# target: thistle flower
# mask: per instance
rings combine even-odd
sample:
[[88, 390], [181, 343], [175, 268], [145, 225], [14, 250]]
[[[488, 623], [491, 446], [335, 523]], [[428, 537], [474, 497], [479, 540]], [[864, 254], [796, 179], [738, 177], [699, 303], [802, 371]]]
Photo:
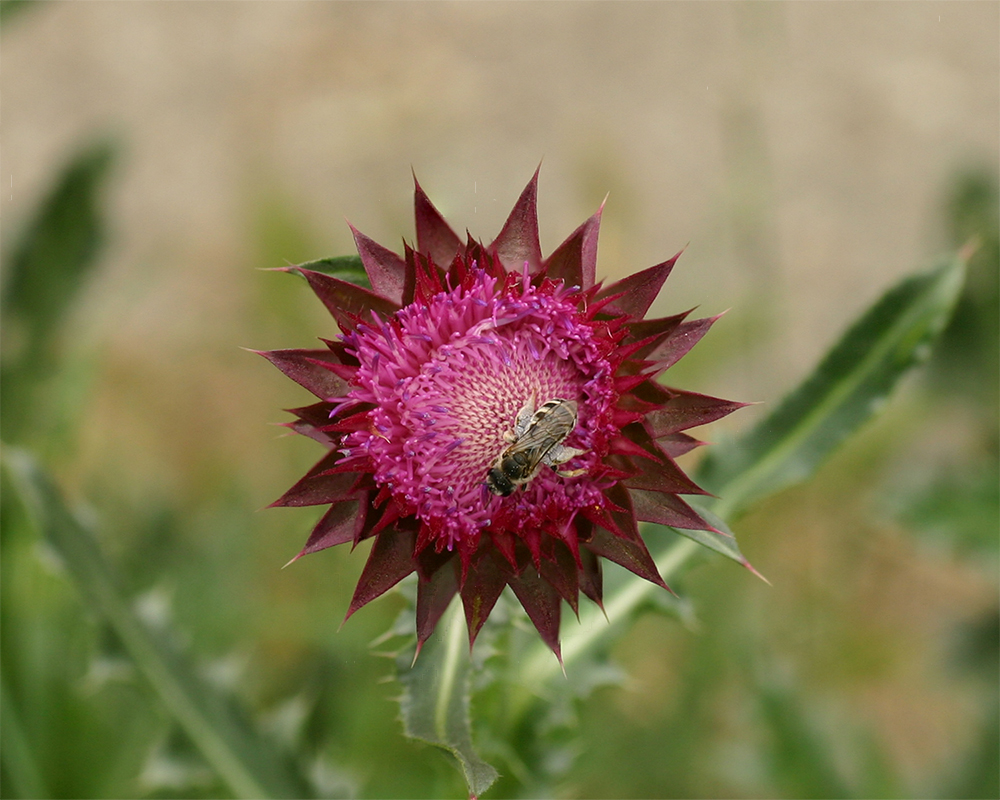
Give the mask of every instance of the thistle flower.
[[471, 239], [462, 243], [416, 183], [415, 190], [416, 249], [406, 244], [401, 257], [351, 227], [371, 291], [308, 268], [288, 268], [303, 275], [338, 324], [342, 334], [323, 348], [269, 351], [261, 354], [320, 400], [292, 411], [298, 419], [288, 426], [322, 443], [329, 452], [273, 506], [330, 505], [296, 558], [339, 544], [375, 539], [346, 616], [417, 571], [416, 634], [421, 647], [457, 592], [463, 601], [471, 646], [505, 586], [509, 585], [544, 640], [558, 656], [561, 600], [577, 612], [579, 592], [601, 604], [603, 557], [666, 589], [637, 527], [638, 520], [690, 529], [715, 530], [679, 496], [705, 493], [675, 464], [675, 458], [702, 444], [684, 431], [729, 414], [743, 404], [663, 386], [657, 379], [705, 334], [717, 317], [687, 321], [686, 314], [643, 320], [678, 256], [607, 286], [594, 282], [600, 209], [546, 259], [540, 252], [536, 206], [537, 170], [495, 240], [488, 247]]

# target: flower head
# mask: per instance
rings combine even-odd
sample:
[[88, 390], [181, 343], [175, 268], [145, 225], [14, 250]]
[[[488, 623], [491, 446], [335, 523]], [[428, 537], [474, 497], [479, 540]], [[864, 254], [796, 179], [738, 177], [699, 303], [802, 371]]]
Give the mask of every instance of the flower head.
[[275, 506], [330, 505], [298, 556], [343, 543], [375, 539], [347, 616], [416, 570], [418, 644], [422, 645], [457, 592], [464, 604], [471, 645], [505, 586], [510, 586], [546, 643], [559, 655], [558, 632], [562, 599], [576, 611], [580, 592], [602, 603], [601, 558], [606, 558], [667, 589], [636, 527], [643, 520], [687, 529], [714, 530], [679, 495], [705, 493], [679, 469], [674, 459], [702, 443], [683, 431], [724, 416], [743, 404], [664, 387], [657, 379], [701, 338], [716, 318], [686, 321], [687, 314], [643, 320], [678, 256], [605, 287], [594, 281], [600, 209], [547, 258], [541, 257], [536, 211], [537, 171], [492, 245], [460, 240], [416, 184], [416, 243], [400, 256], [353, 230], [371, 291], [317, 271], [297, 267], [337, 322], [342, 334], [323, 349], [269, 351], [262, 355], [319, 398], [319, 402], [293, 411], [298, 419], [290, 427], [321, 442], [329, 451]]

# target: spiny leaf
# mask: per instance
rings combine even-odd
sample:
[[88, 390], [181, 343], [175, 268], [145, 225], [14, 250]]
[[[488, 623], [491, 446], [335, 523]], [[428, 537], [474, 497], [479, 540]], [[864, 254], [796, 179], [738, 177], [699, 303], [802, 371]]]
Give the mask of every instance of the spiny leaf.
[[422, 740], [446, 750], [457, 762], [465, 779], [471, 796], [479, 796], [489, 788], [498, 777], [497, 771], [479, 757], [473, 746], [469, 713], [471, 656], [468, 647], [463, 609], [460, 602], [455, 601], [439, 624], [436, 633], [427, 640], [412, 668], [399, 670], [404, 691], [400, 703], [406, 736]]
[[810, 477], [822, 461], [845, 439], [867, 421], [881, 408], [905, 372], [928, 356], [933, 342], [948, 322], [964, 281], [965, 259], [958, 255], [932, 271], [905, 278], [857, 320], [808, 378], [751, 431], [737, 441], [713, 448], [698, 474], [698, 482], [722, 499], [712, 507], [716, 514], [731, 520], [761, 498]]
[[273, 742], [264, 739], [240, 720], [242, 716], [223, 695], [198, 676], [194, 666], [169, 644], [170, 636], [159, 636], [137, 618], [119, 589], [114, 574], [101, 553], [92, 532], [70, 512], [52, 481], [26, 451], [6, 446], [2, 459], [21, 500], [48, 544], [58, 553], [91, 610], [106, 619], [135, 663], [164, 703], [164, 709], [172, 715], [237, 798], [309, 797], [309, 786]]

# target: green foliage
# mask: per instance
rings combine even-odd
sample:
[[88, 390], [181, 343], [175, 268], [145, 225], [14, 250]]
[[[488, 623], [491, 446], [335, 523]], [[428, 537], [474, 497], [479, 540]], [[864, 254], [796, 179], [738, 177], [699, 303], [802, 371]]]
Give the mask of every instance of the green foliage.
[[370, 290], [371, 286], [359, 256], [337, 256], [311, 261], [297, 265], [301, 268], [321, 272]]
[[949, 403], [972, 412], [981, 446], [968, 462], [935, 474], [923, 485], [913, 487], [897, 499], [900, 519], [937, 545], [947, 547], [964, 556], [994, 558], [1000, 543], [997, 533], [997, 521], [1000, 517], [1000, 195], [995, 177], [986, 171], [961, 173], [950, 188], [946, 211], [950, 239], [956, 247], [975, 247], [968, 264], [968, 277], [953, 314], [929, 365], [935, 399], [947, 409]]
[[67, 166], [5, 259], [8, 265], [0, 306], [3, 322], [3, 350], [0, 365], [0, 398], [4, 411], [0, 433], [5, 441], [23, 441], [29, 427], [45, 417], [46, 405], [38, 403], [38, 385], [52, 372], [57, 356], [58, 337], [71, 306], [98, 263], [97, 258], [105, 238], [105, 226], [100, 214], [100, 195], [113, 161], [115, 150], [111, 144], [103, 142], [82, 151]]
[[0, 673], [0, 705], [3, 709], [4, 720], [0, 733], [0, 747], [3, 753], [3, 765], [7, 778], [14, 787], [14, 793], [21, 797], [41, 798], [49, 795], [22, 722], [20, 713], [7, 686], [6, 676]]
[[772, 413], [738, 441], [718, 445], [706, 459], [698, 475], [699, 483], [723, 499], [713, 507], [716, 513], [730, 520], [766, 496], [808, 478], [831, 452], [882, 407], [903, 374], [930, 355], [932, 343], [947, 324], [963, 284], [966, 262], [958, 255], [932, 271], [904, 279], [866, 312], [828, 353], [811, 376], [776, 407]]
[[34, 3], [27, 0], [0, 0], [0, 24], [8, 23], [26, 9], [31, 6], [37, 6], [41, 4], [40, 0], [34, 0]]
[[968, 557], [995, 557], [1000, 543], [994, 522], [1000, 518], [1000, 474], [995, 457], [985, 457], [956, 473], [950, 472], [941, 476], [930, 485], [906, 497], [899, 516], [907, 525], [920, 532], [928, 539]]
[[997, 796], [1000, 788], [1000, 701], [1000, 688], [997, 683], [997, 677], [1000, 673], [1000, 607], [991, 612], [968, 620], [961, 626], [955, 637], [951, 655], [955, 669], [967, 678], [981, 682], [989, 699], [979, 711], [980, 716], [974, 738], [975, 746], [967, 758], [949, 778], [942, 796], [969, 798], [992, 798]]
[[69, 511], [52, 482], [26, 452], [7, 447], [3, 463], [10, 472], [19, 495], [37, 529], [76, 582], [89, 608], [106, 620], [131, 659], [170, 713], [235, 797], [251, 798], [272, 797], [306, 797], [312, 793], [281, 749], [257, 735], [239, 710], [198, 676], [190, 663], [172, 647], [167, 637], [159, 636], [137, 618], [123, 597], [110, 568], [98, 548], [92, 532]]
[[[248, 493], [222, 479], [209, 509], [191, 509], [191, 494], [152, 504], [128, 487], [96, 482], [103, 518], [97, 523], [71, 510], [66, 495], [93, 494], [89, 483], [58, 473], [62, 490], [27, 452], [7, 447], [4, 457], [0, 650], [0, 781], [3, 797], [442, 796], [456, 794], [460, 773], [471, 793], [498, 796], [719, 796], [882, 797], [920, 795], [994, 797], [998, 794], [997, 615], [969, 619], [956, 637], [954, 674], [989, 700], [970, 720], [970, 751], [933, 787], [898, 774], [880, 738], [863, 723], [833, 730], [802, 676], [787, 676], [758, 651], [726, 569], [694, 571], [715, 550], [744, 565], [735, 537], [643, 526], [657, 566], [679, 596], [672, 596], [612, 565], [605, 573], [605, 612], [588, 603], [563, 628], [565, 675], [512, 598], [502, 597], [470, 656], [457, 603], [411, 667], [411, 639], [396, 654], [405, 734], [443, 749], [451, 764], [426, 758], [429, 748], [390, 740], [398, 728], [356, 640], [382, 624], [375, 607], [357, 615], [333, 643], [337, 615], [315, 599], [319, 589], [354, 584], [341, 562], [320, 555], [308, 560], [280, 600], [297, 613], [229, 598], [251, 572], [252, 560], [282, 562], [246, 548]], [[951, 403], [976, 396], [985, 445], [978, 457], [906, 500], [897, 518], [949, 545], [955, 558], [995, 554], [998, 509], [996, 441], [996, 182], [972, 174], [957, 182], [948, 205], [955, 248], [978, 239], [964, 290], [960, 258], [901, 282], [853, 326], [809, 378], [748, 435], [714, 448], [699, 477], [722, 499], [706, 506], [721, 531], [765, 497], [811, 477], [831, 452], [877, 413], [959, 304], [932, 368]], [[114, 151], [102, 144], [73, 159], [9, 253], [3, 297], [3, 435], [43, 453], [65, 445], [47, 426], [47, 382], [67, 369], [64, 323], [97, 265], [104, 231], [99, 202]], [[644, 653], [648, 630], [676, 632], [673, 647], [646, 656], [653, 663], [677, 659], [661, 689], [672, 701], [639, 699], [641, 725], [624, 719], [619, 704], [631, 681], [611, 658], [631, 646]], [[227, 688], [205, 677], [204, 641], [231, 643], [266, 638], [251, 656], [264, 672]], [[260, 266], [312, 248], [289, 208], [260, 244]], [[705, 590], [706, 581], [721, 584], [700, 628], [715, 635], [690, 636], [672, 621], [698, 627], [687, 589]], [[351, 255], [301, 265], [367, 286], [359, 258]], [[298, 308], [291, 293], [282, 317], [262, 288], [265, 324], [299, 332]], [[185, 624], [150, 614], [163, 606], [163, 578], [177, 582]], [[748, 766], [743, 783], [725, 783], [734, 755]], [[404, 610], [397, 634], [412, 631], [412, 611]], [[288, 523], [296, 536], [303, 516]], [[349, 763], [347, 775], [329, 765]]]
[[51, 344], [54, 331], [97, 262], [96, 257], [105, 238], [104, 227], [99, 214], [99, 192], [113, 160], [113, 149], [109, 143], [101, 143], [82, 152], [71, 162], [10, 254], [10, 266], [3, 293], [3, 312], [24, 326], [25, 350], [30, 355], [37, 355]]
[[803, 703], [790, 692], [775, 685], [764, 687], [759, 696], [760, 711], [771, 734], [770, 768], [778, 784], [782, 784], [788, 796], [807, 798], [846, 798], [853, 795], [842, 781], [833, 762], [831, 749], [817, 735], [803, 714]]
[[946, 210], [949, 238], [956, 249], [968, 245], [975, 248], [969, 260], [968, 277], [958, 302], [956, 311], [942, 337], [931, 365], [933, 372], [939, 379], [936, 384], [948, 394], [977, 398], [996, 432], [998, 400], [1000, 389], [1000, 193], [995, 175], [985, 171], [971, 171], [958, 176], [950, 190]]
[[473, 749], [469, 708], [472, 662], [469, 654], [462, 605], [456, 599], [442, 621], [438, 635], [431, 638], [414, 663], [402, 672], [400, 680], [404, 690], [400, 702], [405, 735], [439, 746], [453, 756], [462, 773], [472, 795], [480, 795], [492, 785], [498, 776], [495, 769], [481, 760]]
[[[722, 499], [714, 504], [711, 520], [724, 534], [731, 534], [718, 514], [732, 518], [766, 496], [810, 477], [838, 444], [852, 434], [883, 407], [888, 396], [908, 370], [927, 357], [935, 337], [944, 329], [962, 285], [965, 262], [958, 256], [933, 271], [902, 280], [855, 323], [809, 376], [771, 415], [739, 441], [718, 448], [703, 468], [700, 481]], [[580, 625], [564, 633], [562, 640], [563, 663], [568, 674], [578, 670], [587, 675], [600, 666], [599, 654], [632, 624], [636, 615], [659, 588], [633, 575], [625, 582], [606, 593], [603, 612], [589, 604], [580, 609]], [[661, 574], [669, 584], [703, 546], [745, 564], [734, 538], [704, 532], [676, 531], [660, 526], [646, 526], [647, 534], [655, 527], [673, 539], [659, 552], [650, 548]], [[540, 641], [515, 657], [523, 664], [522, 681], [539, 695], [558, 694], [559, 667]], [[795, 761], [816, 757], [816, 748], [788, 725], [797, 724], [782, 711], [774, 695], [763, 703], [780, 744]], [[461, 706], [466, 700], [439, 698], [442, 687], [434, 671], [403, 675], [410, 696], [435, 696], [438, 707]], [[532, 723], [529, 717], [533, 704], [523, 697], [511, 704], [526, 718], [512, 720], [515, 730]], [[822, 774], [816, 782], [795, 788], [816, 797]], [[463, 692], [461, 683], [452, 682], [451, 691]], [[799, 750], [788, 750], [793, 741]]]

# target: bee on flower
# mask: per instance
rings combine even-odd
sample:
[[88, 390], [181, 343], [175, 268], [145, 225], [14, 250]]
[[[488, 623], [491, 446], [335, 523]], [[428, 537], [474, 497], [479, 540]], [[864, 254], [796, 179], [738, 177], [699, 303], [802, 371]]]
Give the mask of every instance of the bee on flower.
[[341, 334], [320, 349], [277, 350], [261, 353], [319, 400], [297, 410], [291, 428], [324, 444], [328, 453], [273, 505], [329, 505], [299, 556], [339, 544], [375, 538], [347, 616], [414, 572], [418, 574], [416, 628], [418, 647], [425, 642], [456, 593], [462, 596], [471, 645], [505, 587], [509, 586], [548, 645], [558, 656], [561, 601], [576, 611], [580, 592], [599, 604], [602, 600], [601, 558], [609, 559], [666, 589], [637, 527], [639, 520], [690, 529], [713, 530], [680, 496], [705, 493], [676, 465], [675, 458], [702, 444], [684, 431], [725, 416], [744, 404], [665, 387], [658, 378], [705, 334], [717, 317], [688, 321], [685, 314], [643, 319], [678, 256], [607, 286], [595, 282], [600, 209], [545, 259], [539, 247], [535, 172], [496, 239], [490, 245], [458, 239], [417, 183], [415, 191], [416, 245], [397, 255], [354, 229], [355, 242], [372, 289], [362, 288], [318, 271], [297, 267], [338, 324]]
[[[525, 484], [535, 477], [543, 464], [550, 466], [554, 469], [584, 451], [566, 447], [561, 444], [575, 427], [577, 420], [577, 402], [558, 398], [548, 401], [536, 413], [533, 398], [518, 412], [513, 431], [504, 436], [512, 443], [501, 452], [487, 473], [485, 484], [488, 489], [499, 496], [507, 497], [519, 486]], [[585, 473], [583, 469], [572, 472], [560, 472], [567, 477]]]

